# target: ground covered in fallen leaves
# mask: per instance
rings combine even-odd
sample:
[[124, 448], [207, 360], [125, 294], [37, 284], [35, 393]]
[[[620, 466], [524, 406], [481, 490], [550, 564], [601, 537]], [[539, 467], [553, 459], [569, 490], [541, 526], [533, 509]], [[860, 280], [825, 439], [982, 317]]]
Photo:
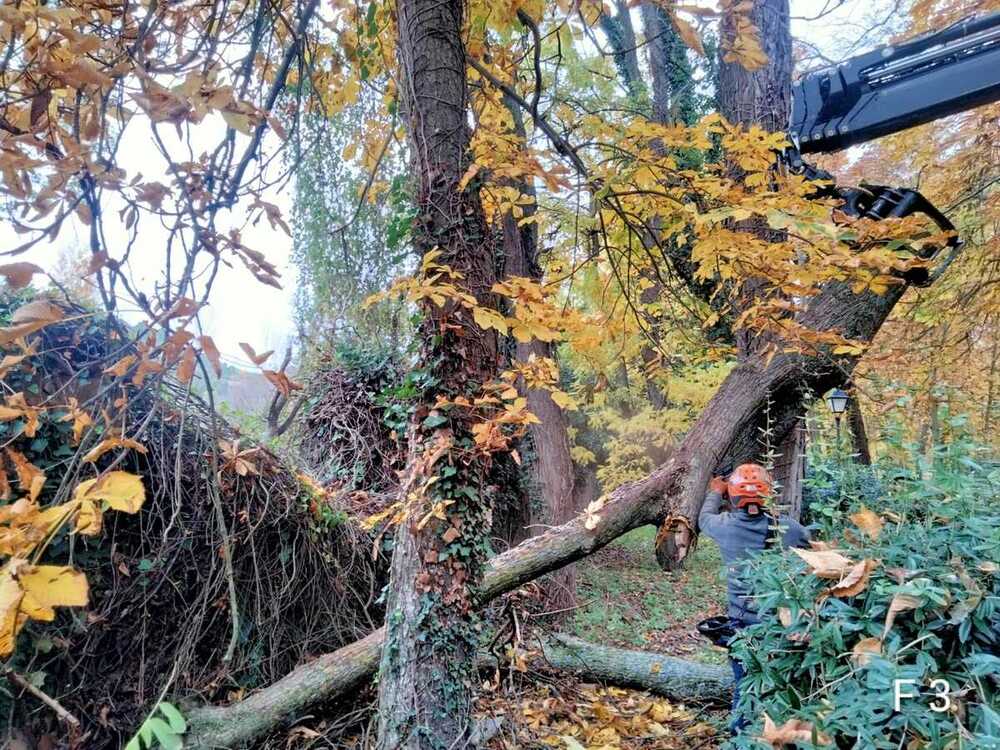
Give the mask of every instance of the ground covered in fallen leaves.
[[516, 748], [558, 748], [562, 750], [639, 750], [647, 748], [661, 750], [708, 750], [719, 747], [725, 736], [719, 734], [718, 718], [696, 707], [688, 707], [645, 692], [564, 680], [552, 683], [521, 686], [515, 691], [499, 691], [483, 694], [479, 701], [477, 714], [487, 727], [493, 722], [496, 733], [486, 745], [493, 750], [512, 750]]

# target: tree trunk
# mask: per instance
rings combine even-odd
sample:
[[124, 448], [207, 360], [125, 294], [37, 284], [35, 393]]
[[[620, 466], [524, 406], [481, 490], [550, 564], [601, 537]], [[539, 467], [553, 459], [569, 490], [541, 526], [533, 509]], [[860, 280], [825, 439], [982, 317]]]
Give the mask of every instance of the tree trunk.
[[[749, 357], [731, 372], [670, 459], [644, 479], [626, 484], [612, 492], [592, 529], [585, 517], [579, 517], [530, 539], [488, 562], [475, 602], [481, 605], [546, 573], [587, 556], [632, 529], [671, 518], [672, 550], [679, 558], [691, 547], [692, 533], [711, 472], [722, 463], [748, 459], [745, 453], [764, 418], [768, 392], [772, 395], [771, 422], [780, 441], [797, 423], [807, 397], [819, 396], [840, 383], [854, 368], [857, 359], [824, 354], [815, 357], [786, 351], [775, 356], [768, 365], [760, 356]], [[374, 670], [385, 630], [381, 629], [366, 638], [302, 666], [278, 682], [229, 707], [208, 707], [188, 711], [192, 731], [186, 740], [191, 748], [237, 747], [312, 705], [348, 691]], [[811, 301], [800, 322], [819, 330], [835, 329], [848, 338], [870, 341], [906, 289], [906, 285], [893, 286], [882, 297], [868, 292], [856, 296], [843, 284], [832, 283]]]
[[[379, 747], [385, 750], [425, 750], [463, 745], [469, 737], [478, 632], [474, 620], [473, 588], [477, 587], [488, 547], [491, 507], [483, 482], [489, 459], [477, 450], [472, 429], [482, 418], [469, 406], [436, 406], [437, 400], [480, 396], [483, 384], [497, 377], [498, 355], [496, 336], [477, 327], [470, 311], [449, 299], [442, 308], [427, 300], [422, 306], [420, 368], [430, 375], [434, 384], [424, 395], [411, 423], [408, 460], [401, 496], [406, 514], [396, 531], [386, 608], [386, 636], [379, 667]], [[482, 304], [494, 306], [490, 291], [495, 281], [495, 262], [475, 179], [463, 189], [459, 185], [470, 161], [465, 52], [462, 40], [463, 0], [397, 0], [400, 109], [408, 131], [418, 211], [413, 228], [413, 242], [422, 255], [437, 250], [436, 262], [462, 274], [457, 281]]]
[[775, 461], [774, 480], [781, 490], [778, 500], [780, 512], [799, 521], [801, 514], [803, 482], [805, 469], [806, 437], [806, 429], [803, 416], [798, 423], [786, 436], [780, 447], [779, 454]]
[[[576, 516], [575, 495], [575, 467], [572, 459], [566, 414], [545, 389], [527, 389], [528, 408], [540, 421], [529, 426], [530, 455], [527, 467], [537, 492], [535, 507], [531, 508], [531, 535], [541, 528], [562, 524]], [[504, 275], [525, 277], [540, 282], [544, 276], [538, 258], [538, 226], [535, 222], [522, 223], [509, 211], [503, 215]], [[552, 574], [545, 589], [547, 609], [553, 612], [566, 611], [576, 605], [576, 571], [574, 566], [567, 566]], [[535, 339], [527, 342], [517, 342], [514, 353], [517, 360], [527, 362], [531, 357], [556, 359], [555, 346]], [[527, 136], [522, 113], [516, 103], [505, 99], [513, 119], [515, 133], [524, 141]], [[523, 194], [535, 198], [535, 188], [525, 179], [514, 186]], [[524, 206], [524, 218], [530, 217], [536, 210], [534, 205]]]
[[591, 643], [568, 635], [554, 634], [542, 640], [543, 657], [551, 666], [568, 671], [587, 680], [598, 680], [621, 686], [646, 690], [678, 700], [729, 704], [733, 687], [732, 671], [729, 667], [703, 664], [654, 653], [612, 647]]
[[850, 399], [848, 409], [848, 422], [852, 443], [852, 453], [856, 462], [863, 465], [871, 465], [872, 460], [864, 418], [856, 395]]
[[[788, 0], [755, 0], [750, 19], [758, 29], [762, 45], [768, 59], [766, 64], [754, 71], [749, 71], [738, 62], [725, 62], [725, 51], [735, 33], [732, 12], [723, 15], [720, 31], [719, 88], [717, 97], [721, 114], [731, 123], [743, 126], [757, 125], [770, 132], [784, 131], [788, 124], [791, 100], [792, 51]], [[783, 233], [769, 228], [764, 218], [753, 218], [736, 224], [737, 228], [753, 233], [766, 242], [776, 242], [783, 240]], [[762, 289], [762, 282], [749, 280], [743, 287], [735, 304], [738, 313], [750, 307]], [[760, 343], [749, 329], [736, 331], [737, 350], [740, 356], [745, 356]], [[742, 173], [734, 164], [729, 168], [734, 178], [739, 179]]]

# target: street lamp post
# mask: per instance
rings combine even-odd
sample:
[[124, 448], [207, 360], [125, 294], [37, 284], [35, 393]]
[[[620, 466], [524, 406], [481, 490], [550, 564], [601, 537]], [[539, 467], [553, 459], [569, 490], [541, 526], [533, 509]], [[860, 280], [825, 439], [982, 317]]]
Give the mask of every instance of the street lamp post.
[[837, 388], [832, 390], [827, 394], [826, 399], [827, 405], [835, 420], [836, 426], [837, 444], [836, 442], [838, 456], [841, 448], [841, 418], [847, 408], [850, 396], [841, 389]]

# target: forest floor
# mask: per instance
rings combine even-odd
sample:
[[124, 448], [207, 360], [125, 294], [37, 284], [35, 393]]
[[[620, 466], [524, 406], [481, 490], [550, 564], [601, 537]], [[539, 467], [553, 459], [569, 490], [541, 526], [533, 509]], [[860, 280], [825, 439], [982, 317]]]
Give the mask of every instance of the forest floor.
[[725, 584], [720, 575], [721, 563], [718, 547], [708, 538], [702, 537], [684, 569], [675, 573], [666, 573], [657, 566], [653, 551], [656, 529], [644, 526], [629, 533], [577, 564], [577, 595], [580, 606], [568, 620], [566, 626], [570, 633], [586, 640], [717, 664], [726, 663], [726, 653], [712, 645], [696, 631], [699, 620], [725, 613]]
[[[511, 750], [523, 748], [555, 748], [573, 750], [716, 750], [724, 740], [728, 711], [681, 704], [646, 692], [586, 683], [565, 674], [529, 672], [503, 685], [485, 684], [476, 708], [479, 718], [494, 717], [500, 729], [487, 745], [492, 750]], [[568, 616], [560, 629], [593, 642], [655, 652], [716, 664], [725, 663], [725, 652], [711, 645], [697, 633], [697, 621], [723, 612], [725, 595], [717, 546], [704, 537], [683, 571], [668, 574], [659, 569], [653, 554], [654, 528], [641, 528], [626, 535], [577, 564], [578, 608]]]

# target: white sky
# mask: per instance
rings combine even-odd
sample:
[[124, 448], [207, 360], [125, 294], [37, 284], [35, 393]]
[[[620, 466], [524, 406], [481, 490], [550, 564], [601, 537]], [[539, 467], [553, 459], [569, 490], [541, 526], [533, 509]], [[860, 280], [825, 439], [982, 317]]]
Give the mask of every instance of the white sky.
[[[230, 364], [248, 368], [253, 367], [239, 348], [239, 342], [247, 340], [258, 352], [270, 349], [281, 351], [287, 341], [294, 337], [291, 302], [297, 274], [291, 260], [292, 240], [280, 230], [272, 230], [265, 219], [243, 230], [244, 244], [263, 253], [281, 271], [283, 290], [260, 284], [237, 260], [232, 268], [221, 268], [210, 298], [210, 305], [201, 312], [201, 323]], [[814, 45], [830, 58], [838, 59], [878, 44], [881, 40], [873, 34], [858, 45], [853, 42], [875, 22], [893, 18], [887, 10], [896, 4], [887, 0], [792, 0], [793, 34]], [[160, 277], [166, 232], [145, 218], [130, 264], [136, 275], [136, 284], [147, 289]], [[165, 163], [149, 139], [148, 129], [142, 122], [128, 129], [127, 141], [121, 145], [122, 163], [131, 175], [138, 168], [147, 180], [164, 180]], [[0, 258], [0, 263], [27, 259], [49, 271], [64, 250], [88, 247], [88, 230], [74, 219], [66, 223], [57, 241], [15, 258]], [[193, 130], [197, 140], [199, 131], [205, 135], [204, 144], [194, 144], [194, 152], [215, 146], [222, 126], [221, 119], [214, 115]], [[292, 188], [289, 184], [281, 191], [271, 190], [264, 198], [282, 207], [286, 221], [290, 221]], [[115, 245], [124, 242], [124, 231], [116, 218], [106, 222], [106, 230], [113, 233], [108, 237], [112, 257], [116, 256]], [[13, 247], [24, 240], [3, 223], [0, 227], [0, 247]], [[161, 128], [162, 136], [177, 143], [172, 127]], [[805, 20], [830, 8], [836, 9], [818, 21]], [[223, 217], [219, 225], [225, 229], [237, 225], [231, 218]]]

